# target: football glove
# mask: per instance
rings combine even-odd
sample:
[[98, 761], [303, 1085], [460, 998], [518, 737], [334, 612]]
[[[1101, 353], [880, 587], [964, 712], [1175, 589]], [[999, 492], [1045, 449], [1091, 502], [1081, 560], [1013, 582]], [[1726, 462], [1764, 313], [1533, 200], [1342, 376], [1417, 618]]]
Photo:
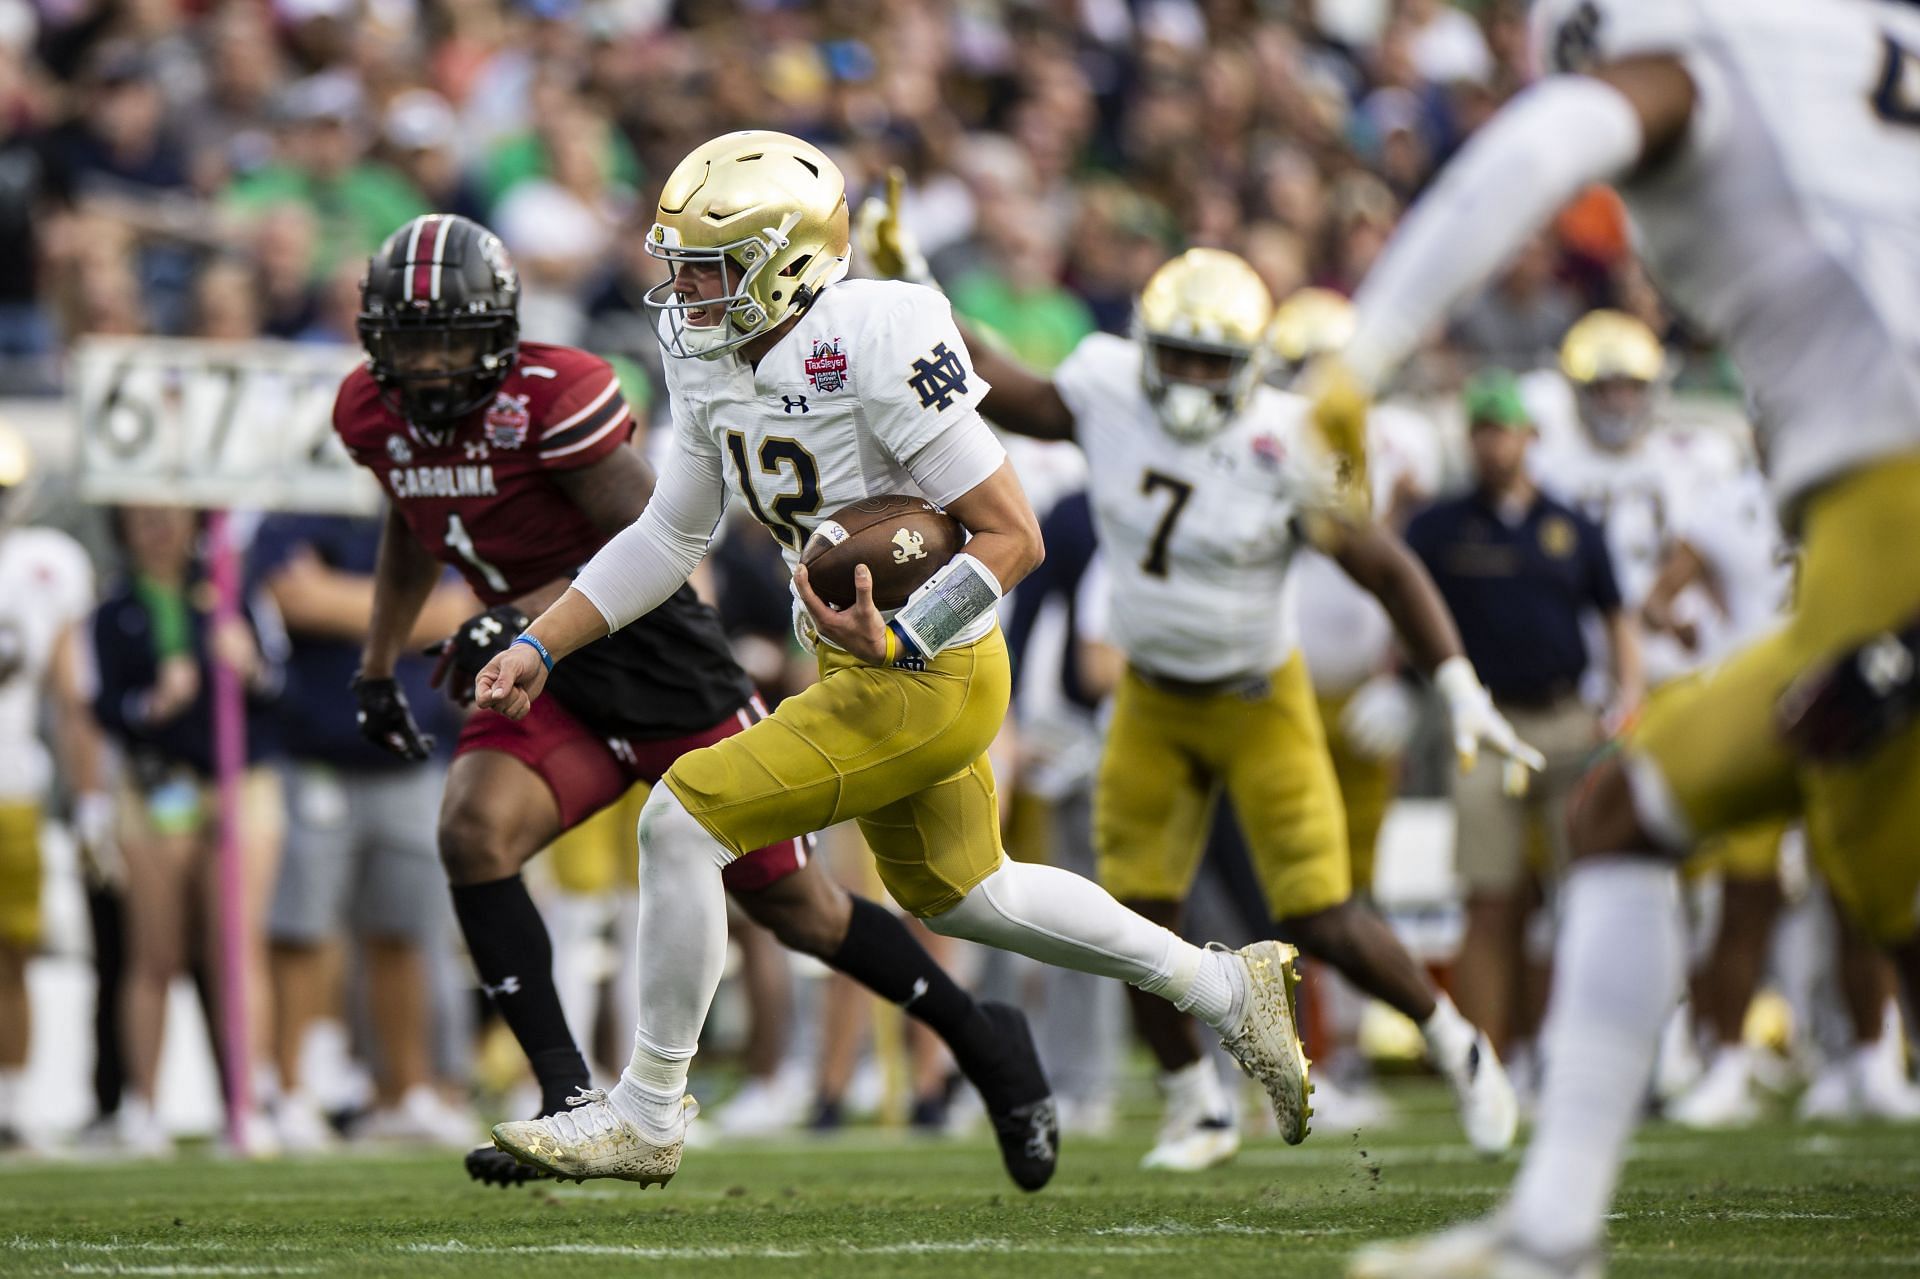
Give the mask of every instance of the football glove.
[[855, 221], [855, 236], [860, 249], [873, 270], [885, 278], [898, 279], [937, 288], [914, 234], [900, 220], [900, 205], [905, 176], [897, 165], [888, 171], [885, 198], [870, 197], [862, 203]]
[[1544, 769], [1545, 760], [1537, 750], [1520, 740], [1512, 726], [1496, 708], [1469, 661], [1462, 655], [1447, 659], [1435, 670], [1433, 682], [1447, 706], [1460, 771], [1469, 772], [1476, 766], [1482, 744], [1506, 758], [1502, 784], [1509, 795], [1524, 794], [1530, 782], [1530, 774]]
[[1404, 752], [1416, 726], [1419, 704], [1413, 690], [1395, 674], [1381, 674], [1373, 677], [1359, 687], [1348, 700], [1340, 716], [1339, 727], [1347, 742], [1362, 755], [1374, 759], [1390, 759]]
[[448, 697], [463, 707], [473, 703], [475, 678], [493, 657], [507, 648], [530, 624], [529, 616], [513, 605], [505, 604], [488, 610], [463, 622], [450, 637], [424, 650], [425, 655], [438, 658], [430, 679], [430, 686], [444, 689]]
[[357, 706], [357, 722], [362, 736], [370, 742], [406, 760], [420, 762], [430, 758], [435, 739], [422, 731], [413, 716], [403, 690], [393, 678], [372, 679], [356, 673], [351, 683]]

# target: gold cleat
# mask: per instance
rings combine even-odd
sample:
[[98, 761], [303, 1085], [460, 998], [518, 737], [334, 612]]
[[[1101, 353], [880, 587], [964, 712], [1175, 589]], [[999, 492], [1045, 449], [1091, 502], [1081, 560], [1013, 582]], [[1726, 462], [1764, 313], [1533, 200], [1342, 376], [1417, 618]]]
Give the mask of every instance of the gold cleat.
[[1243, 1021], [1234, 1033], [1222, 1036], [1222, 1044], [1246, 1073], [1263, 1085], [1272, 1103], [1285, 1142], [1298, 1145], [1308, 1134], [1311, 1105], [1310, 1063], [1300, 1038], [1296, 1016], [1299, 975], [1294, 966], [1297, 950], [1284, 942], [1262, 940], [1232, 953], [1246, 965], [1247, 991]]
[[492, 1128], [493, 1143], [521, 1163], [545, 1171], [562, 1180], [583, 1181], [590, 1178], [612, 1178], [635, 1182], [643, 1186], [663, 1186], [678, 1172], [687, 1127], [700, 1111], [695, 1098], [684, 1096], [681, 1135], [666, 1144], [657, 1143], [615, 1111], [604, 1090], [587, 1089], [572, 1099], [583, 1104], [536, 1120], [505, 1122]]

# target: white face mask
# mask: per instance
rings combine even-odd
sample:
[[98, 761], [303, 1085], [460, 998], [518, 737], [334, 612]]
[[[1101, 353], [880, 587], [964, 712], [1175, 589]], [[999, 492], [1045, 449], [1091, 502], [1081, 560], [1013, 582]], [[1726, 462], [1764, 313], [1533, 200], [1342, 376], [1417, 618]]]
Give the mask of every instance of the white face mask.
[[1188, 384], [1170, 383], [1160, 392], [1155, 406], [1164, 428], [1175, 438], [1190, 442], [1204, 440], [1218, 433], [1227, 423], [1229, 416], [1214, 391]]

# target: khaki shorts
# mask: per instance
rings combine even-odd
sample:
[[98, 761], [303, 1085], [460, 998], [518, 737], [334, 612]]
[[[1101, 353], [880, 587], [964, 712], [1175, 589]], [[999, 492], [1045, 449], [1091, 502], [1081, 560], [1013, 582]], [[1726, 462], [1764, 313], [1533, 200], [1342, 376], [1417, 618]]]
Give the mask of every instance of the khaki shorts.
[[821, 681], [782, 702], [771, 715], [732, 737], [681, 756], [662, 781], [733, 856], [856, 818], [889, 892], [904, 909], [923, 917], [948, 910], [999, 866], [1003, 856], [994, 779], [986, 754], [1006, 714], [1012, 677], [1005, 640], [997, 627], [977, 642], [941, 653], [920, 670], [871, 666], [835, 649], [820, 648]]
[[1659, 836], [1700, 840], [1761, 820], [1789, 817], [1804, 804], [1809, 844], [1838, 901], [1880, 942], [1898, 942], [1915, 935], [1920, 867], [1920, 722], [1911, 725], [1858, 762], [1812, 767], [1792, 755], [1776, 730], [1776, 699], [1791, 681], [1883, 630], [1903, 624], [1920, 612], [1920, 458], [1909, 455], [1861, 468], [1821, 490], [1805, 503], [1804, 540], [1795, 609], [1782, 627], [1712, 670], [1660, 689], [1628, 743], [1629, 766], [1643, 823]]
[[[1532, 869], [1541, 869], [1551, 880], [1568, 862], [1567, 804], [1602, 739], [1597, 714], [1572, 695], [1544, 709], [1506, 705], [1499, 707], [1521, 739], [1542, 752], [1547, 766], [1522, 797], [1508, 796], [1503, 788], [1501, 759], [1484, 754], [1471, 772], [1455, 777], [1454, 795], [1457, 818], [1456, 869], [1468, 893], [1503, 894], [1519, 890]], [[1534, 865], [1536, 831], [1544, 837], [1545, 866]]]
[[1342, 903], [1352, 895], [1347, 829], [1337, 781], [1305, 664], [1296, 653], [1255, 694], [1225, 693], [1195, 695], [1154, 686], [1130, 669], [1118, 690], [1095, 795], [1094, 830], [1099, 880], [1121, 901], [1179, 902], [1186, 899], [1201, 860], [1214, 799], [1223, 790], [1234, 807], [1272, 918], [1281, 919], [1310, 914]]

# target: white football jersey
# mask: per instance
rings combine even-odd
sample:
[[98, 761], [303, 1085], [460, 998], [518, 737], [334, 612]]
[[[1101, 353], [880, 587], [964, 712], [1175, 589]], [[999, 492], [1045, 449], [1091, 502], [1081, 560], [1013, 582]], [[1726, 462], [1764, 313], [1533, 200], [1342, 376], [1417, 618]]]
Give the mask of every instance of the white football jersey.
[[28, 527], [0, 531], [0, 643], [0, 801], [39, 800], [51, 781], [51, 763], [38, 732], [40, 699], [57, 640], [70, 624], [83, 623], [94, 605], [94, 576], [88, 556], [72, 538], [58, 530]]
[[1294, 650], [1296, 633], [1287, 596], [1288, 571], [1296, 546], [1293, 518], [1328, 493], [1323, 473], [1312, 465], [1304, 399], [1269, 387], [1257, 387], [1247, 408], [1216, 436], [1202, 443], [1184, 443], [1165, 432], [1142, 386], [1140, 344], [1097, 333], [1085, 339], [1053, 375], [1054, 384], [1076, 419], [1076, 436], [1087, 456], [1089, 492], [1109, 583], [1111, 639], [1138, 668], [1173, 678], [1201, 682], [1269, 672]]
[[1903, 0], [1541, 0], [1533, 12], [1541, 64], [1574, 71], [1635, 55], [1668, 54], [1683, 57], [1698, 91], [1690, 132], [1676, 156], [1620, 184], [1650, 271], [1681, 310], [1724, 342], [1745, 377], [1775, 494], [1790, 505], [1822, 481], [1873, 458], [1920, 449], [1920, 5]]
[[[917, 494], [942, 507], [988, 479], [1006, 459], [1005, 451], [976, 410], [989, 385], [973, 368], [944, 296], [930, 288], [894, 281], [850, 280], [831, 285], [755, 369], [742, 358], [665, 361], [677, 457], [669, 465], [689, 465], [740, 500], [780, 543], [791, 568], [813, 529], [844, 506], [875, 495]], [[962, 644], [988, 632], [994, 621], [990, 613], [953, 641]]]
[[[1555, 443], [1537, 445], [1529, 457], [1534, 476], [1544, 489], [1579, 510], [1603, 530], [1623, 603], [1629, 613], [1636, 613], [1646, 599], [1679, 532], [1698, 518], [1697, 511], [1717, 487], [1730, 483], [1743, 469], [1739, 449], [1731, 440], [1713, 433], [1654, 428], [1630, 450], [1614, 452], [1597, 447], [1576, 421], [1549, 435]], [[1700, 658], [1668, 633], [1645, 633], [1642, 648], [1645, 674], [1649, 685], [1659, 685], [1696, 667]], [[1596, 656], [1589, 669], [1597, 675], [1608, 668], [1605, 631], [1596, 623], [1588, 627], [1589, 650]], [[1704, 595], [1676, 601], [1676, 614], [1701, 626], [1707, 625]], [[1568, 394], [1563, 401], [1570, 412], [1574, 401]]]
[[1698, 664], [1717, 662], [1778, 624], [1789, 602], [1792, 577], [1791, 556], [1770, 501], [1765, 479], [1757, 469], [1750, 466], [1708, 491], [1692, 509], [1689, 521], [1675, 531], [1706, 563], [1716, 589], [1717, 604], [1694, 618], [1701, 639], [1693, 655]]
[[[1317, 692], [1331, 697], [1349, 692], [1384, 668], [1396, 644], [1392, 621], [1375, 596], [1354, 582], [1332, 559], [1310, 547], [1302, 547], [1292, 570], [1299, 644]], [[1425, 496], [1435, 493], [1440, 486], [1443, 466], [1438, 431], [1425, 417], [1408, 409], [1379, 404], [1370, 412], [1368, 426], [1368, 473], [1376, 512], [1386, 512], [1403, 485]]]

